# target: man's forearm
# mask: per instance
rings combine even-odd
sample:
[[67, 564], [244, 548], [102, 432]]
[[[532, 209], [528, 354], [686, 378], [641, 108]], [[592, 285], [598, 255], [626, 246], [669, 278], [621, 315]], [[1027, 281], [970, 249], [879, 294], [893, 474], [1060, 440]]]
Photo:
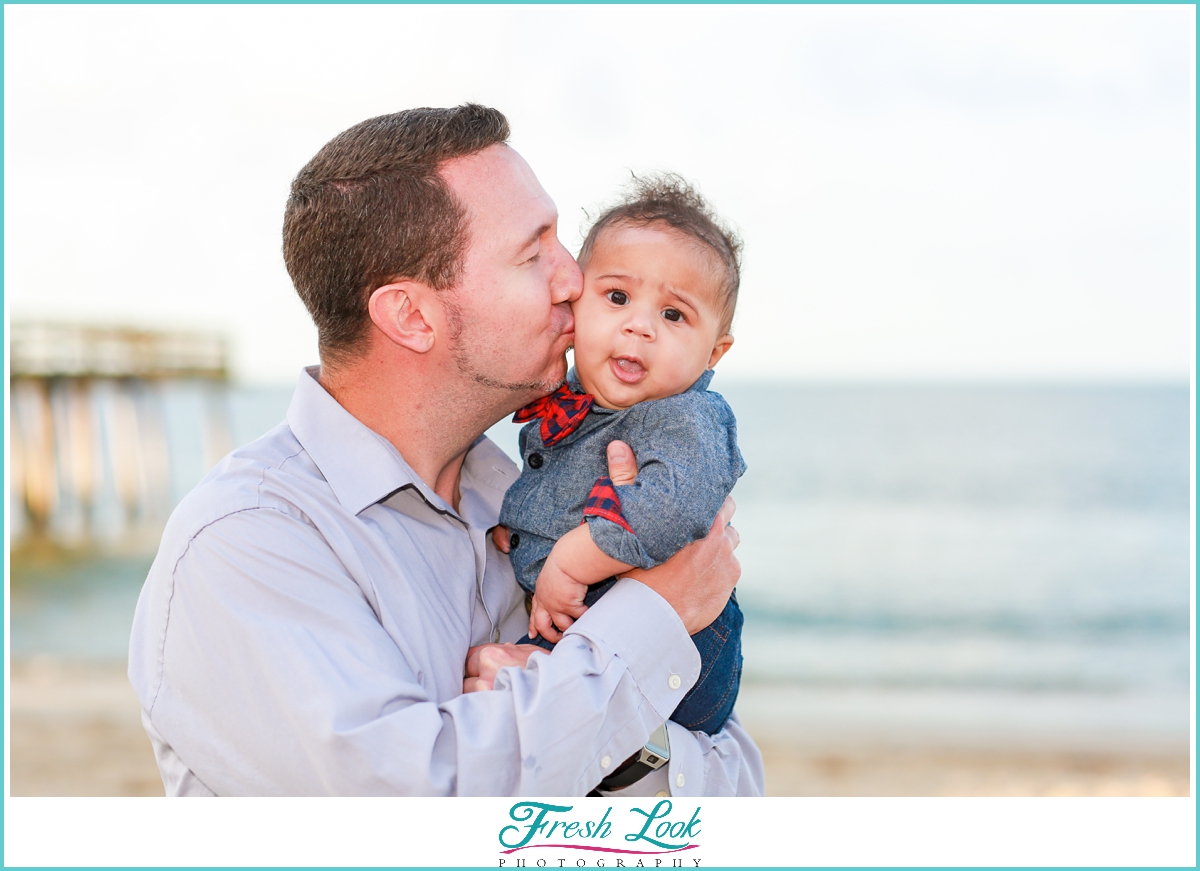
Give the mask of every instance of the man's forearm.
[[[182, 773], [218, 795], [582, 795], [602, 779], [606, 770], [635, 750], [676, 705], [699, 673], [699, 657], [681, 627], [660, 627], [675, 615], [647, 590], [613, 591], [614, 601], [583, 623], [590, 636], [575, 635], [530, 670], [502, 669], [499, 691], [461, 694], [462, 666], [433, 671], [450, 652], [445, 628], [425, 622], [393, 634], [325, 543], [302, 521], [271, 512], [245, 510], [211, 525], [190, 540], [184, 557], [155, 563], [135, 626], [130, 676], [160, 744]], [[253, 544], [266, 528], [288, 534], [290, 563], [267, 572]], [[524, 607], [509, 576], [512, 592], [497, 615], [504, 639], [515, 641], [523, 630]], [[386, 591], [406, 597], [417, 584], [392, 583]], [[668, 683], [673, 672], [682, 678], [676, 689]]]
[[[645, 586], [629, 579], [614, 586], [567, 632], [552, 654], [531, 656], [525, 668], [500, 669], [494, 687], [511, 695], [516, 720], [520, 721], [521, 759], [536, 758], [536, 766], [521, 768], [520, 794], [585, 794], [644, 744], [648, 735], [668, 717], [699, 676], [700, 657], [670, 606]], [[579, 779], [570, 783], [547, 780], [559, 766], [573, 773], [579, 770]], [[621, 680], [610, 689], [603, 681], [616, 676]], [[581, 771], [574, 767], [579, 759], [587, 763]]]

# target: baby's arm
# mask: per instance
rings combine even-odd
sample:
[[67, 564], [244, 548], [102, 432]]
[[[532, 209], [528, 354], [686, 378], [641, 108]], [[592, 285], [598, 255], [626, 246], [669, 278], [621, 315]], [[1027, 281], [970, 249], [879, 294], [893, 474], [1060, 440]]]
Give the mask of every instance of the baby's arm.
[[613, 487], [590, 502], [584, 511], [594, 544], [615, 559], [645, 568], [661, 564], [689, 543], [704, 537], [719, 509], [745, 467], [736, 443], [736, 424], [731, 410], [717, 394], [691, 392], [643, 404], [636, 413], [640, 418], [631, 421], [627, 433], [640, 470], [634, 482], [613, 482]]
[[592, 541], [588, 524], [582, 524], [558, 540], [549, 554], [537, 579], [530, 617], [529, 634], [531, 638], [540, 635], [553, 643], [559, 641], [563, 633], [586, 609], [583, 603], [588, 586], [628, 570], [632, 567], [607, 555]]

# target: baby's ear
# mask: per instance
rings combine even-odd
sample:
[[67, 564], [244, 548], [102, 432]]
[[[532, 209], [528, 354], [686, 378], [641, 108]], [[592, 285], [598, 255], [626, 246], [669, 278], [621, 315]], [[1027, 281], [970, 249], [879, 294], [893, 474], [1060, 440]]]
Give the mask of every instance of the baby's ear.
[[734, 342], [734, 338], [731, 334], [727, 334], [718, 339], [715, 344], [709, 360], [707, 368], [712, 369], [731, 347]]

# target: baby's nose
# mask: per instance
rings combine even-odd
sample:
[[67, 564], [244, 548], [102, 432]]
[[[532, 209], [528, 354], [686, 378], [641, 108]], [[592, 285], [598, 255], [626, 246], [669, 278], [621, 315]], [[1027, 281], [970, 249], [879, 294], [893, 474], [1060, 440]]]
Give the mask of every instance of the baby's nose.
[[625, 324], [624, 330], [626, 333], [644, 337], [652, 340], [654, 336], [652, 319], [639, 312], [631, 312]]

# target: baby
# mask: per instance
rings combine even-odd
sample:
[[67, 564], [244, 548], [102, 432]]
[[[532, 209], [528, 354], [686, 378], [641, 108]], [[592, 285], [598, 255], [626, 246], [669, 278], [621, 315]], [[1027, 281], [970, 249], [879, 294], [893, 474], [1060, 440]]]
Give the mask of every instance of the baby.
[[[506, 494], [499, 522], [509, 529], [510, 556], [518, 581], [532, 595], [529, 636], [546, 648], [629, 568], [658, 566], [690, 542], [704, 537], [745, 466], [737, 446], [735, 416], [721, 396], [708, 390], [713, 368], [734, 342], [730, 330], [738, 291], [740, 241], [720, 223], [703, 199], [676, 175], [638, 180], [625, 200], [601, 215], [589, 232], [578, 257], [584, 276], [583, 294], [572, 306], [575, 319], [575, 365], [560, 390], [518, 411], [513, 422], [533, 421], [519, 433], [524, 470]], [[719, 732], [732, 711], [740, 680], [742, 615], [733, 596], [714, 624], [693, 636], [702, 660], [700, 679], [682, 701], [671, 718], [692, 731]], [[614, 484], [607, 475], [606, 448], [615, 439], [631, 445], [639, 470], [633, 484]]]

